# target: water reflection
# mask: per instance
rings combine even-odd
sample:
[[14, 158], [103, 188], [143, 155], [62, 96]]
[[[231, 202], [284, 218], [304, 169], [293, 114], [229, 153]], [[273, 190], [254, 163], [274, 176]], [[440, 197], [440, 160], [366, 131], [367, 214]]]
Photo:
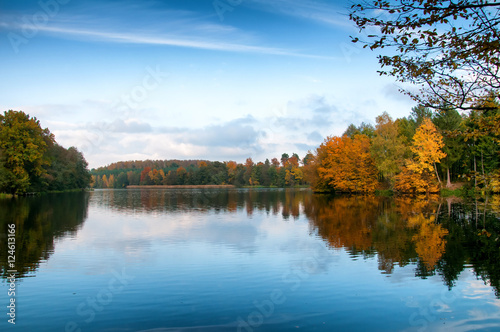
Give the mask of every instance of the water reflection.
[[[87, 217], [89, 194], [81, 192], [53, 195], [46, 195], [39, 197], [22, 197], [15, 199], [0, 199], [0, 225], [2, 232], [0, 236], [0, 264], [3, 278], [7, 277], [6, 270], [15, 270], [19, 273], [18, 277], [24, 277], [37, 269], [41, 261], [48, 260], [50, 255], [54, 252], [54, 242], [59, 238], [67, 236], [74, 236]], [[12, 223], [16, 224], [16, 237], [15, 268], [7, 268], [7, 238], [6, 233], [7, 225]]]
[[[357, 197], [338, 197], [334, 198], [318, 196], [313, 198], [312, 203], [306, 210], [309, 218], [322, 237], [334, 248], [344, 247], [354, 257], [371, 257], [377, 254], [379, 269], [388, 274], [392, 273], [395, 265], [404, 266], [411, 263], [416, 263], [415, 276], [425, 278], [437, 274], [441, 275], [445, 284], [451, 289], [455, 284], [460, 274], [468, 266], [472, 266], [477, 276], [495, 289], [495, 293], [499, 297], [500, 265], [500, 221], [497, 206], [486, 201], [463, 202], [452, 198], [445, 199], [435, 198], [424, 199], [396, 198], [392, 199], [372, 197], [363, 198]], [[496, 204], [498, 197], [489, 200]]]
[[252, 216], [254, 210], [265, 211], [274, 215], [280, 214], [286, 219], [295, 219], [299, 217], [301, 211], [311, 200], [311, 191], [306, 189], [279, 189], [275, 190], [255, 189], [250, 190], [244, 189], [193, 189], [165, 190], [145, 189], [143, 190], [96, 190], [93, 194], [92, 203], [99, 206], [130, 214], [137, 213], [161, 213], [189, 211], [205, 212], [214, 211], [218, 213], [223, 212], [233, 213], [244, 210], [248, 216]]
[[309, 219], [312, 233], [317, 233], [333, 248], [345, 248], [355, 260], [359, 257], [368, 258], [377, 256], [380, 271], [390, 275], [396, 266], [416, 265], [415, 275], [424, 278], [437, 274], [442, 275], [444, 283], [451, 288], [468, 263], [474, 267], [478, 276], [498, 290], [500, 270], [497, 262], [500, 257], [498, 236], [500, 224], [497, 216], [500, 210], [500, 200], [497, 196], [484, 201], [464, 203], [454, 198], [429, 197], [424, 199], [344, 196], [334, 197], [323, 195], [314, 195], [308, 190], [160, 190], [129, 190], [124, 193], [117, 191], [101, 191], [95, 198], [95, 203], [129, 213], [187, 211], [236, 213], [244, 210], [249, 218], [256, 210], [281, 216], [285, 219], [297, 219], [302, 213]]
[[[8, 200], [0, 200], [0, 220], [3, 232], [7, 229], [7, 223], [15, 222], [17, 226], [17, 243], [16, 268], [23, 276], [36, 269], [41, 261], [47, 260], [54, 249], [54, 240], [64, 236], [73, 236], [86, 218], [89, 201], [92, 208], [101, 208], [114, 213], [132, 215], [141, 219], [141, 223], [125, 222], [121, 220], [99, 222], [95, 227], [103, 227], [103, 233], [111, 238], [115, 234], [118, 242], [133, 246], [133, 240], [145, 244], [156, 236], [180, 238], [184, 241], [202, 240], [251, 251], [256, 249], [256, 240], [260, 233], [257, 224], [250, 222], [256, 213], [279, 216], [286, 221], [294, 221], [300, 218], [308, 218], [310, 236], [318, 236], [332, 248], [341, 248], [347, 251], [353, 259], [377, 259], [380, 272], [391, 276], [397, 266], [403, 267], [411, 264], [415, 266], [415, 276], [423, 278], [439, 274], [449, 289], [453, 288], [462, 272], [470, 266], [483, 282], [493, 287], [498, 297], [500, 293], [500, 220], [500, 198], [496, 197], [464, 203], [457, 199], [433, 197], [424, 199], [314, 195], [308, 190], [250, 190], [246, 189], [208, 190], [190, 190], [101, 190], [90, 193], [80, 193]], [[190, 223], [182, 222], [198, 214], [218, 214], [220, 218]], [[7, 254], [5, 250], [0, 250], [0, 263], [5, 277]], [[229, 215], [246, 215], [246, 220], [232, 220]], [[165, 217], [161, 223], [151, 219], [151, 215]], [[0, 246], [6, 247], [5, 232], [0, 239]], [[125, 234], [134, 234], [131, 240]], [[269, 222], [265, 227], [275, 227]], [[278, 230], [272, 235], [280, 236]], [[110, 245], [111, 240], [101, 244]]]

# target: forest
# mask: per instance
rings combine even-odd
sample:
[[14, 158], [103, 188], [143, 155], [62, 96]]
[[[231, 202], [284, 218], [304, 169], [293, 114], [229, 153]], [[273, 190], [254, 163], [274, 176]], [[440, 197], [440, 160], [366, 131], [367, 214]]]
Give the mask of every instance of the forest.
[[74, 147], [66, 149], [57, 143], [53, 134], [47, 128], [42, 129], [38, 120], [21, 111], [9, 110], [0, 115], [0, 193], [4, 193], [16, 195], [30, 193], [84, 189], [89, 187], [91, 176], [87, 167], [88, 165], [82, 153]]
[[233, 161], [224, 162], [200, 160], [163, 160], [131, 161], [114, 163], [108, 166], [92, 170], [92, 187], [97, 188], [124, 188], [129, 185], [233, 185], [238, 187], [249, 186], [280, 187], [292, 187], [308, 184], [303, 173], [303, 165], [307, 165], [309, 155], [302, 159], [294, 152], [291, 157], [288, 153], [283, 153], [280, 159], [274, 158], [255, 163], [251, 158], [247, 158], [244, 164]]
[[0, 192], [13, 194], [93, 188], [125, 188], [130, 185], [233, 185], [239, 187], [286, 187], [309, 186], [316, 192], [373, 193], [379, 189], [405, 194], [422, 194], [437, 193], [444, 188], [464, 187], [485, 192], [500, 192], [499, 104], [493, 96], [483, 101], [487, 107], [460, 113], [451, 107], [435, 110], [422, 106], [413, 107], [409, 116], [393, 120], [386, 112], [376, 117], [375, 125], [363, 123], [357, 126], [352, 123], [341, 136], [330, 136], [314, 151], [310, 151], [302, 159], [297, 153], [283, 153], [280, 158], [267, 159], [263, 162], [254, 162], [250, 157], [243, 163], [232, 161], [184, 160], [155, 160], [118, 162], [88, 172], [86, 159], [75, 147], [65, 148], [58, 144], [48, 128], [42, 129], [38, 120], [20, 111], [8, 111], [0, 116]]
[[408, 194], [420, 194], [437, 193], [443, 188], [454, 188], [458, 185], [489, 192], [498, 192], [500, 188], [500, 150], [498, 146], [500, 135], [498, 127], [500, 113], [494, 99], [484, 101], [494, 106], [484, 110], [474, 110], [461, 114], [453, 108], [445, 108], [435, 111], [423, 106], [417, 106], [412, 109], [409, 116], [394, 120], [386, 112], [376, 117], [376, 125], [363, 123], [358, 126], [351, 124], [341, 136], [330, 136], [314, 151], [301, 158], [294, 152], [291, 156], [284, 152], [280, 159], [276, 158], [255, 163], [250, 157], [245, 163], [198, 160], [157, 160], [117, 162], [105, 167], [92, 170], [92, 188], [124, 188], [129, 185], [221, 185], [279, 187], [289, 187], [309, 185], [317, 192], [372, 193], [379, 189]]
[[413, 108], [408, 117], [393, 120], [386, 112], [377, 117], [375, 126], [363, 123], [358, 126], [350, 125], [342, 136], [332, 136], [325, 139], [303, 171], [315, 191], [330, 191], [370, 193], [378, 189], [391, 190], [398, 193], [415, 194], [438, 193], [443, 187], [454, 188], [452, 182], [477, 190], [488, 192], [500, 192], [499, 152], [500, 125], [500, 111], [494, 97], [483, 100], [484, 108], [471, 110], [462, 114], [455, 109], [448, 107], [434, 111], [427, 107], [419, 106]]

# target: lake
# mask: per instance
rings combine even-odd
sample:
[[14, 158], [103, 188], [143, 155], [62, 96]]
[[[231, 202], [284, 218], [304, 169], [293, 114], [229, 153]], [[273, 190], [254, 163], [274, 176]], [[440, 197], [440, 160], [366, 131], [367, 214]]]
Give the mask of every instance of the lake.
[[[500, 329], [500, 197], [463, 202], [455, 198], [433, 198], [423, 199], [316, 195], [306, 189], [135, 189], [131, 190], [98, 190], [86, 193], [59, 194], [0, 200], [0, 222], [2, 226], [0, 261], [2, 267], [0, 331], [295, 331], [467, 331], [471, 330], [494, 331]], [[8, 257], [9, 231], [15, 234], [15, 261]]]

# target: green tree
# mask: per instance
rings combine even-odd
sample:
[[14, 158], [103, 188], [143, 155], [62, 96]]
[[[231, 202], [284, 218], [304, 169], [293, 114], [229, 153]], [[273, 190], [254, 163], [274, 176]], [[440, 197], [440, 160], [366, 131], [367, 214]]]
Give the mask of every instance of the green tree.
[[44, 167], [48, 162], [44, 155], [47, 148], [47, 141], [53, 141], [53, 137], [47, 129], [42, 129], [38, 120], [21, 111], [17, 111], [9, 110], [0, 116], [0, 145], [1, 157], [0, 178], [1, 191], [6, 191], [15, 194], [21, 194], [26, 192], [29, 188], [32, 182], [43, 176], [46, 172]]
[[126, 188], [129, 184], [128, 178], [126, 173], [124, 172], [120, 172], [120, 173], [115, 181], [115, 188]]
[[370, 138], [374, 136], [375, 129], [373, 125], [362, 122], [357, 128], [354, 124], [350, 124], [342, 136], [347, 136], [352, 139], [356, 135], [364, 135]]
[[[46, 173], [43, 178], [46, 182], [46, 190], [58, 191], [72, 189], [84, 189], [90, 185], [91, 177], [90, 173], [87, 168], [88, 165], [83, 155], [74, 147], [66, 149], [55, 142], [49, 143], [46, 153], [46, 156], [50, 162], [50, 165], [46, 166]], [[98, 183], [93, 186], [97, 187]]]
[[457, 135], [457, 131], [459, 130], [462, 123], [462, 118], [456, 110], [451, 108], [445, 108], [439, 111], [433, 118], [433, 122], [443, 136], [444, 145], [443, 152], [447, 154], [441, 161], [441, 165], [446, 169], [447, 187], [451, 187], [451, 178], [450, 169], [461, 159], [463, 151], [463, 139]]

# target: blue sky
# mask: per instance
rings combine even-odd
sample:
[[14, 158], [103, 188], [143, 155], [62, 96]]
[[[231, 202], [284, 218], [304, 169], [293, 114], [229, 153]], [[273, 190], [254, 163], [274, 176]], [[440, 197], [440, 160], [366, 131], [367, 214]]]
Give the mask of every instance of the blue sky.
[[123, 160], [154, 159], [199, 159], [244, 161], [248, 156], [258, 161], [296, 152], [302, 157], [315, 148], [329, 135], [340, 135], [350, 123], [371, 122], [385, 110], [394, 117], [407, 116], [415, 103], [399, 93], [393, 78], [379, 77], [376, 54], [350, 42], [349, 36], [357, 33], [347, 15], [350, 1], [295, 0], [230, 0], [86, 1], [72, 0], [0, 1], [0, 66], [2, 74], [0, 85], [0, 110], [22, 110], [37, 118], [54, 133], [58, 142], [65, 147], [75, 146], [83, 152], [91, 168]]

